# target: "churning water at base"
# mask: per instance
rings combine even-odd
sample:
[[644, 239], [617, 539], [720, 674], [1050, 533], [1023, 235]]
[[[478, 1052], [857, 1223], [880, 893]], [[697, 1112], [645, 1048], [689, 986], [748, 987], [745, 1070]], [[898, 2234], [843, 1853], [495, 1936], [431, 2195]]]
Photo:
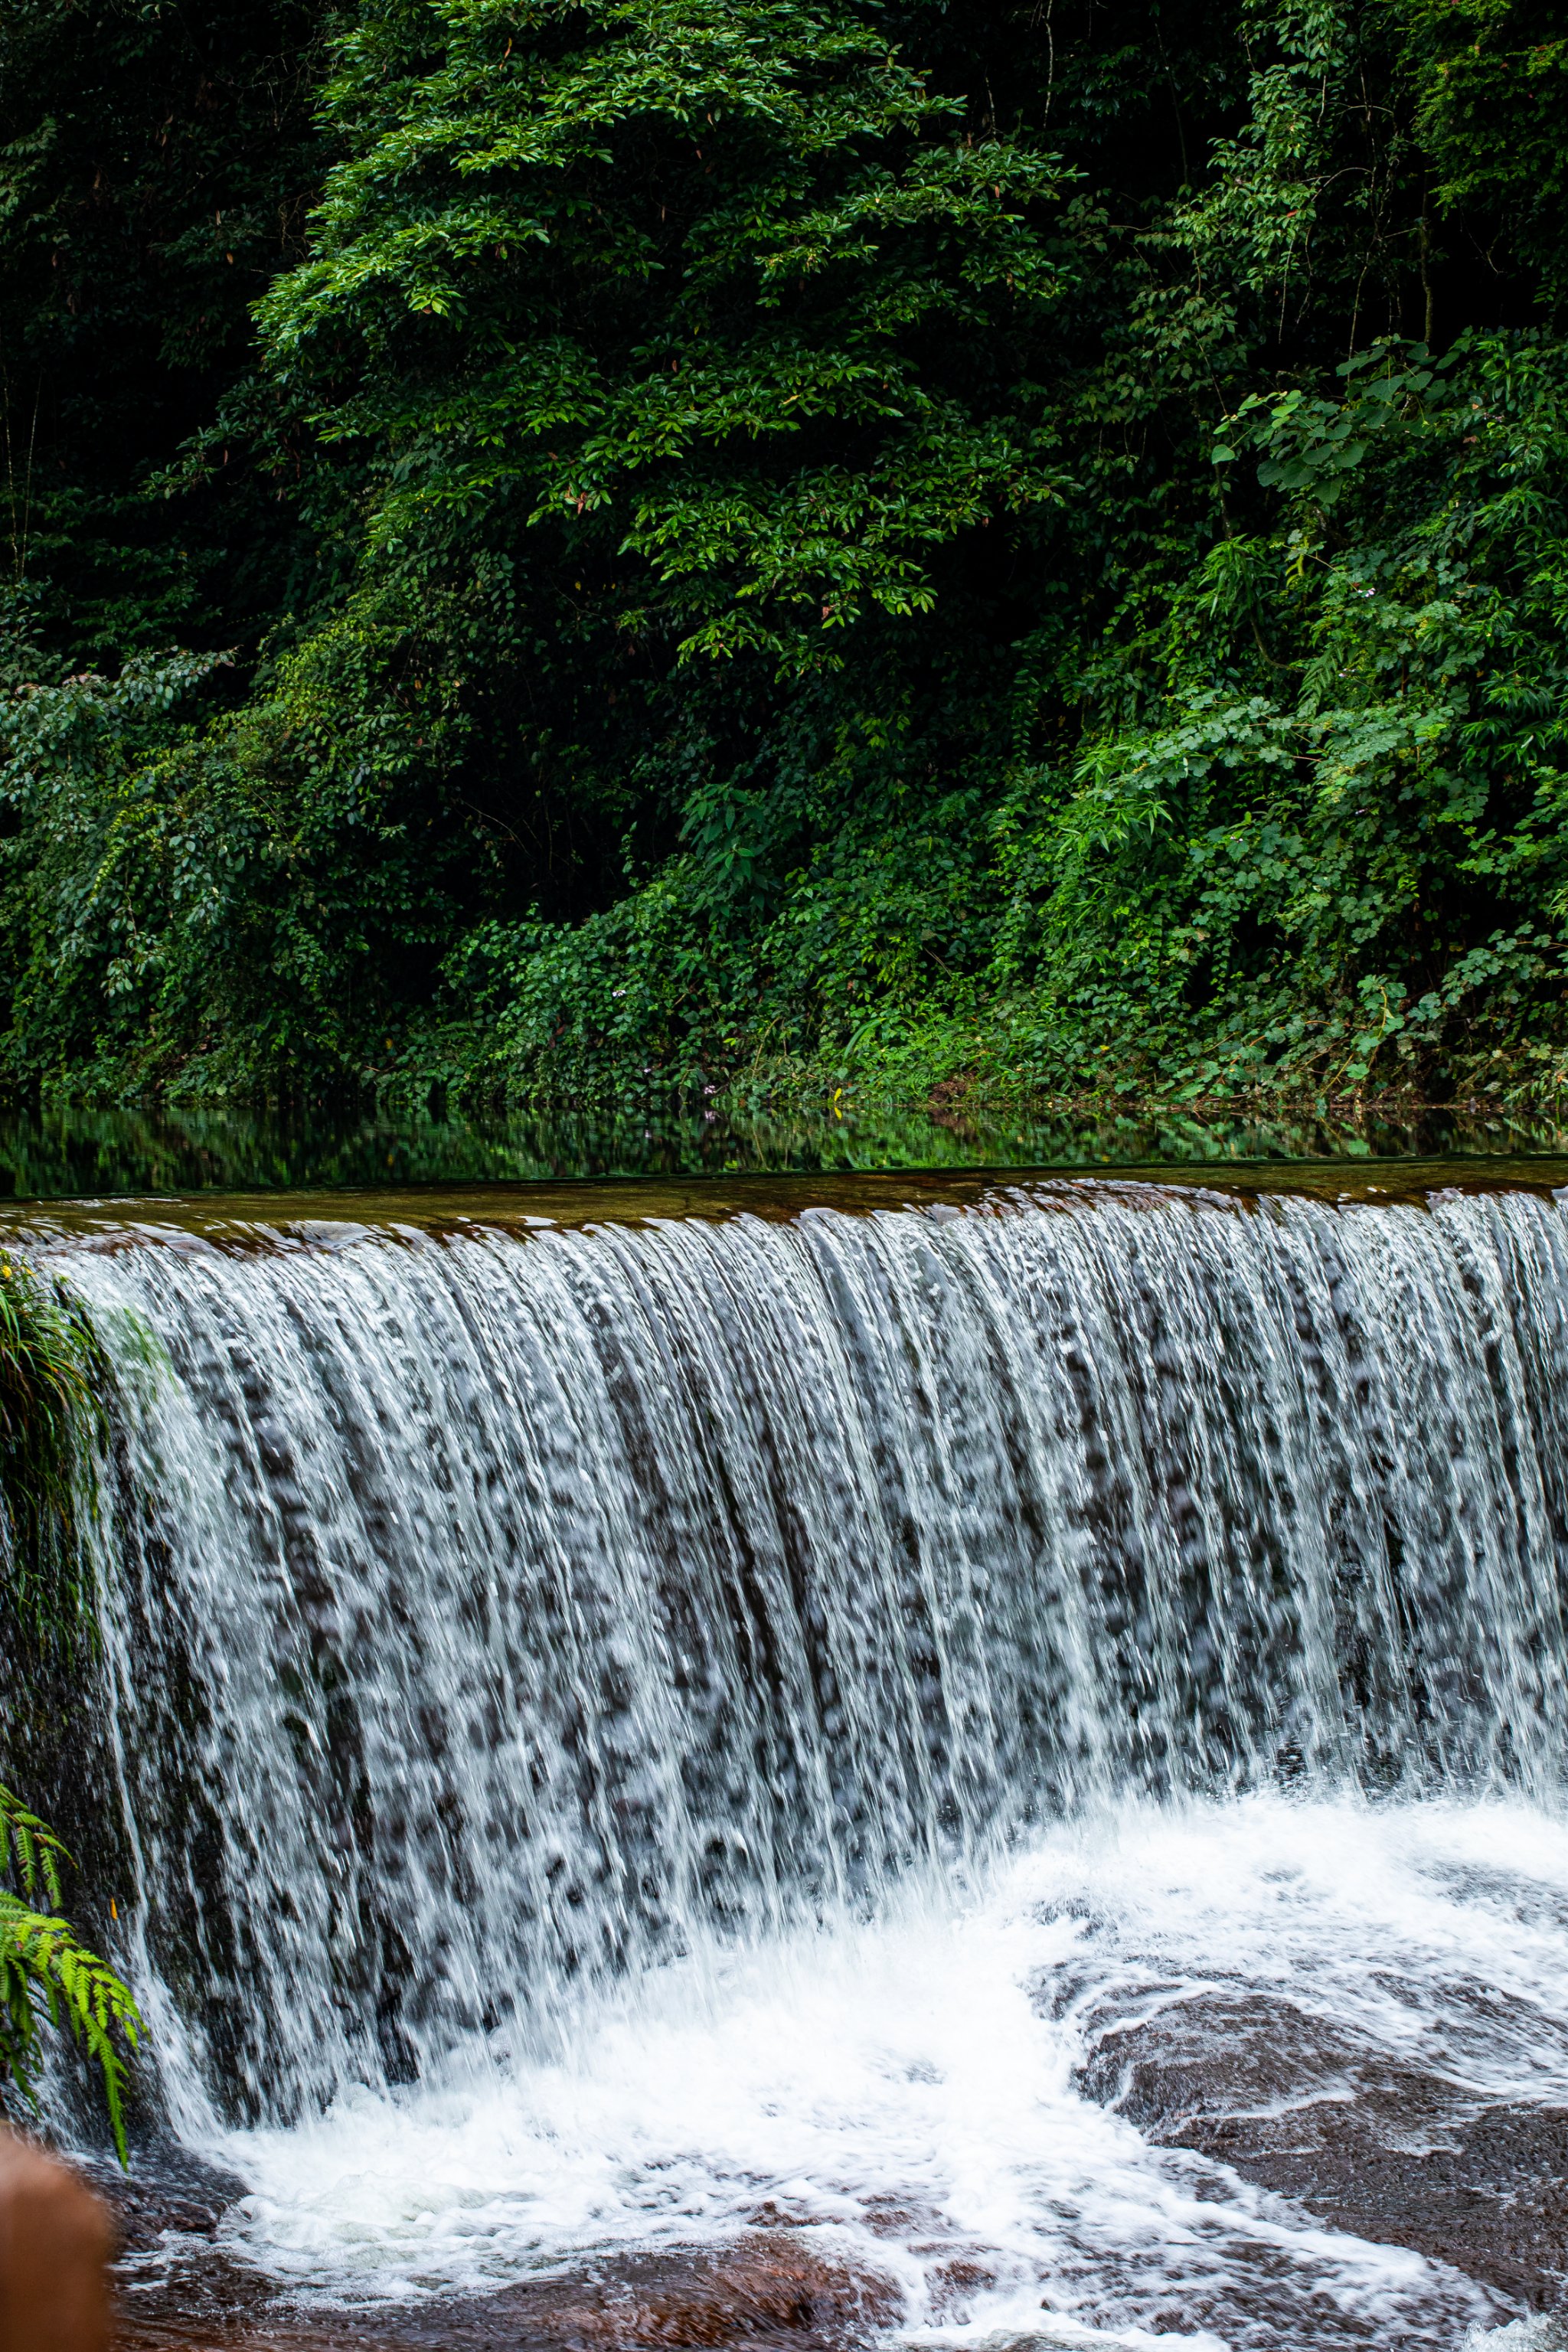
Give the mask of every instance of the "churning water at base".
[[678, 1966], [591, 2017], [559, 2063], [467, 2067], [417, 2094], [360, 2093], [303, 2128], [234, 2136], [226, 2148], [255, 2189], [231, 2220], [231, 2242], [277, 2277], [339, 2294], [409, 2294], [493, 2285], [591, 2249], [692, 2244], [752, 2226], [809, 2226], [817, 2247], [896, 2284], [905, 2328], [918, 2338], [1143, 2342], [1152, 2334], [1214, 2352], [1226, 2346], [1453, 2345], [1495, 2308], [1479, 2288], [1414, 2253], [1332, 2233], [1197, 2155], [1151, 2144], [1124, 2116], [1084, 2095], [1079, 2071], [1127, 2023], [1240, 1987], [1331, 2020], [1342, 2052], [1303, 2103], [1345, 2100], [1358, 2071], [1431, 2067], [1474, 2104], [1568, 2096], [1568, 1853], [1556, 1824], [1520, 1806], [1386, 1808], [1260, 1798], [1220, 1808], [1133, 1808], [1087, 1831], [1047, 1832], [962, 1906], [914, 1890], [879, 1921]]
[[1338, 1208], [1099, 1186], [1015, 1195], [984, 1215], [920, 1213], [457, 1235], [328, 1229], [234, 1245], [151, 1233], [63, 1260], [118, 1363], [119, 1519], [106, 1585], [106, 1645], [138, 1872], [132, 1962], [148, 1990], [174, 2124], [255, 2185], [228, 2227], [247, 2260], [318, 2291], [398, 2295], [485, 2285], [598, 2248], [806, 2224], [897, 2284], [914, 2328], [1219, 2345], [1451, 2344], [1500, 2306], [1453, 2272], [1324, 2230], [1173, 2138], [1115, 2053], [1142, 2020], [1243, 1993], [1317, 2022], [1316, 2060], [1258, 2096], [1305, 2113], [1417, 2061], [1450, 2104], [1426, 2138], [1491, 2103], [1568, 2099], [1568, 1874], [1553, 1812], [1563, 1761], [1568, 1479], [1568, 1221], [1554, 1199], [1526, 1192]]

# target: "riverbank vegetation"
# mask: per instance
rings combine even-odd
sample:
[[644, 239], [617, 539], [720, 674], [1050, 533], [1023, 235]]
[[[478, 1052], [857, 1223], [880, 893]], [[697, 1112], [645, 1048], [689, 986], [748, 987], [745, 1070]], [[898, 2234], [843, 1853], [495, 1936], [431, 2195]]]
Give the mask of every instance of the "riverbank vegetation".
[[17, 1254], [0, 1246], [0, 1635], [9, 1664], [25, 1679], [30, 1665], [71, 1659], [91, 1638], [91, 1572], [86, 1524], [93, 1507], [100, 1365], [89, 1325], [61, 1286], [40, 1276]]
[[0, 29], [0, 312], [8, 572], [0, 610], [2, 1072], [15, 1088], [194, 1097], [337, 1083], [599, 1102], [672, 1090], [750, 1102], [891, 1097], [1424, 1099], [1550, 1109], [1567, 1083], [1568, 690], [1568, 25], [1537, 0], [1047, 0], [951, 9], [933, 0], [238, 0], [197, 22], [144, 0], [31, 0]]
[[[89, 1321], [66, 1291], [11, 1251], [0, 1247], [0, 1770], [58, 1777], [75, 1743], [90, 1736], [98, 1644], [90, 1527], [97, 1504], [98, 1454], [107, 1374]], [[142, 2025], [131, 1990], [63, 1915], [62, 1872], [73, 1860], [54, 1830], [0, 1779], [0, 2113], [34, 2114], [51, 2036], [75, 2045], [98, 2074], [115, 2147], [124, 2162], [126, 2070]]]

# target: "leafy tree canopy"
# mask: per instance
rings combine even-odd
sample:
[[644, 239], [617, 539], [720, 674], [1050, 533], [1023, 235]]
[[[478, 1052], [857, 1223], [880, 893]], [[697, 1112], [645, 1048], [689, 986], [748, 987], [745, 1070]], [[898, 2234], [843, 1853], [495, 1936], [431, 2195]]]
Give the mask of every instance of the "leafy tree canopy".
[[0, 61], [12, 572], [0, 736], [9, 1068], [16, 1082], [204, 1090], [337, 1075], [576, 1095], [667, 1085], [967, 1082], [1199, 1096], [1241, 1087], [1555, 1096], [1563, 1070], [1564, 661], [1564, 27], [1515, 0], [1295, 0], [947, 7], [924, 0], [372, 0], [337, 15], [247, 0], [205, 35], [150, 0], [32, 0]]

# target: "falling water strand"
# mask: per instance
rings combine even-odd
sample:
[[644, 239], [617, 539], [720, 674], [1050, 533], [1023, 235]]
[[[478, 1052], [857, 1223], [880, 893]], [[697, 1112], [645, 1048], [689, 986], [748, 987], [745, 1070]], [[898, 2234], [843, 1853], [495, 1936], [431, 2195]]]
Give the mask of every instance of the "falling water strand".
[[865, 1904], [908, 1869], [1108, 1797], [1300, 1770], [1405, 1780], [1503, 1776], [1536, 1786], [1561, 1769], [1568, 1492], [1568, 1223], [1557, 1203], [1523, 1193], [1335, 1210], [1289, 1198], [1250, 1210], [1200, 1195], [1067, 1188], [992, 1214], [908, 1213], [433, 1239], [350, 1231], [340, 1245], [232, 1249], [154, 1239], [68, 1260], [121, 1366], [121, 1454], [136, 1505], [122, 1529], [110, 1600], [123, 1748], [150, 1895], [152, 1955], [183, 1949], [198, 2076], [230, 2113], [289, 2117], [348, 2083], [421, 2076], [463, 2041], [503, 2030], [541, 2048], [584, 1984], [686, 1948], [699, 1926], [761, 1935], [814, 1910]]
[[[725, 2196], [689, 2181], [689, 2150], [626, 2106], [657, 2047], [688, 2085], [744, 2030], [835, 2047], [823, 2002], [855, 2003], [904, 1947], [910, 1982], [949, 1930], [909, 1927], [908, 1906], [973, 1905], [994, 2019], [1065, 1969], [1052, 2056], [975, 2048], [1005, 2149], [1023, 2112], [1093, 2116], [1096, 2155], [1046, 2196], [1049, 2214], [1101, 2215], [1131, 2128], [1071, 2090], [1075, 1938], [1100, 1897], [1000, 1896], [1008, 1856], [1059, 1853], [1073, 1822], [1291, 1788], [1312, 1808], [1394, 1797], [1390, 1819], [1489, 1793], [1549, 1801], [1562, 1780], [1568, 1666], [1568, 1218], [1555, 1200], [1525, 1192], [1341, 1206], [1097, 1184], [1000, 1197], [985, 1210], [700, 1220], [454, 1236], [343, 1225], [222, 1240], [146, 1229], [60, 1249], [116, 1366], [118, 1510], [105, 1553], [105, 1653], [126, 1803], [142, 1864], [134, 1955], [159, 2020], [165, 2093], [177, 2128], [209, 2147], [225, 2132], [262, 2186], [236, 2242], [300, 2279], [381, 2246], [377, 2275], [409, 2292], [542, 2260], [540, 2214], [573, 2205], [564, 2120], [602, 2111], [642, 2159], [584, 2158], [583, 2210], [555, 2210], [555, 2252], [632, 2224], [692, 2231]], [[527, 2225], [474, 2218], [489, 2192], [454, 2189], [461, 2260], [356, 2210], [336, 2237], [298, 2183], [319, 2158], [346, 2180], [379, 2180], [363, 2116], [489, 2150], [494, 2177], [530, 2182]], [[1241, 2229], [1255, 2254], [1283, 2225], [1139, 2157], [1126, 2198], [1147, 2195], [1152, 2244]], [[1417, 2256], [1368, 2256], [1331, 2291], [1377, 2325], [1406, 2296]], [[616, 2024], [616, 2000], [686, 2002], [683, 2024]], [[1277, 1916], [1259, 1865], [1227, 1937]], [[1079, 2257], [1051, 2222], [1053, 2309]], [[837, 1921], [837, 1959], [799, 1960], [799, 1938]], [[756, 2115], [789, 2111], [788, 2091], [755, 2087]]]

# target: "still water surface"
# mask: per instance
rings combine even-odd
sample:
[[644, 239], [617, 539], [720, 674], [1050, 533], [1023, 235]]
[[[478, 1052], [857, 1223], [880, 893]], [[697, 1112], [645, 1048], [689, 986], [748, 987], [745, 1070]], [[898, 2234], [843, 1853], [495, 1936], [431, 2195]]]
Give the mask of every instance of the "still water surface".
[[727, 1119], [703, 1106], [632, 1108], [595, 1113], [381, 1112], [340, 1103], [306, 1103], [268, 1109], [0, 1109], [0, 1194], [56, 1198], [108, 1193], [395, 1187], [398, 1185], [917, 1169], [1081, 1167], [1464, 1155], [1479, 1157], [1562, 1151], [1568, 1138], [1552, 1124], [1433, 1110], [1409, 1121], [1303, 1119], [1214, 1121], [1180, 1114], [937, 1116], [921, 1110], [869, 1114], [828, 1105], [819, 1114]]

